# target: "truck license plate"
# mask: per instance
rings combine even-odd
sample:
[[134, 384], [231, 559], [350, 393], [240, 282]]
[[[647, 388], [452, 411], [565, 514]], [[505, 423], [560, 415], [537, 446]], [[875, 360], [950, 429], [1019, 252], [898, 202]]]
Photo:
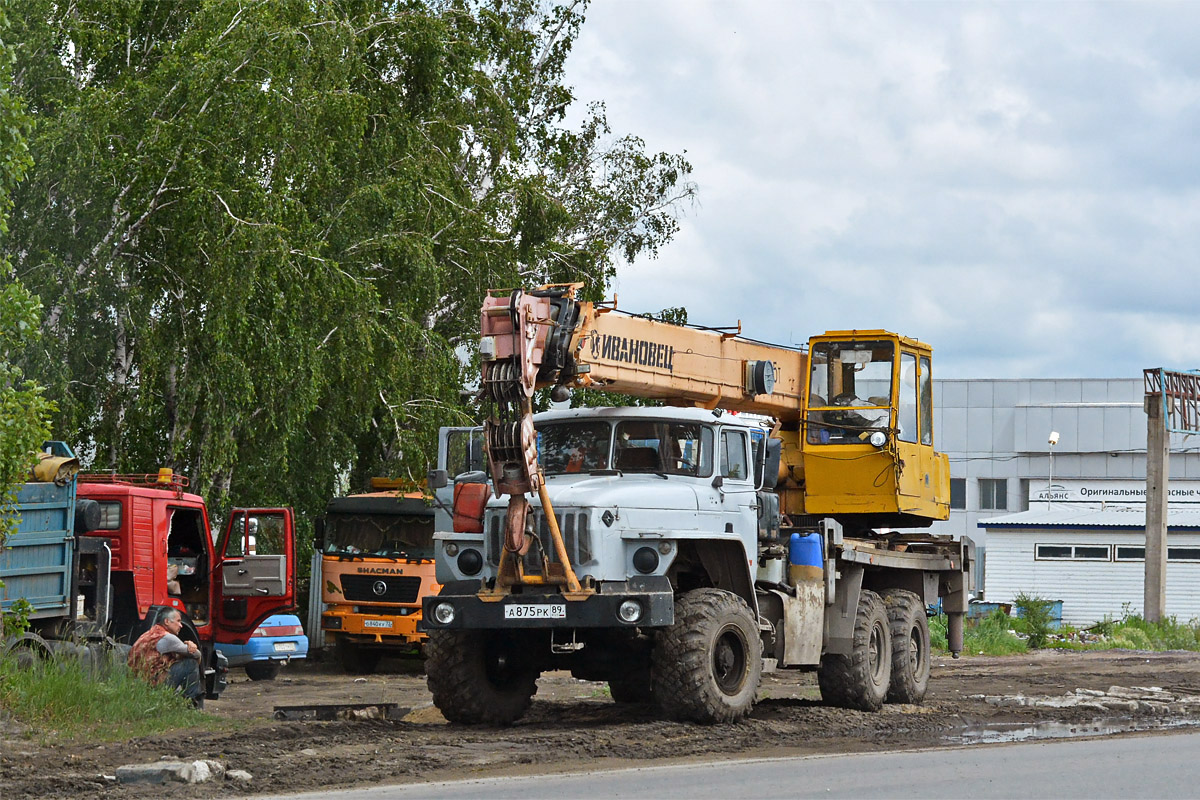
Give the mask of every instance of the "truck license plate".
[[274, 650], [277, 652], [295, 652], [297, 648], [296, 642], [278, 642], [274, 644]]
[[566, 615], [566, 606], [562, 604], [521, 604], [519, 605], [507, 605], [504, 609], [504, 619], [564, 619]]
[[370, 628], [391, 628], [393, 623], [389, 620], [364, 620], [363, 627]]

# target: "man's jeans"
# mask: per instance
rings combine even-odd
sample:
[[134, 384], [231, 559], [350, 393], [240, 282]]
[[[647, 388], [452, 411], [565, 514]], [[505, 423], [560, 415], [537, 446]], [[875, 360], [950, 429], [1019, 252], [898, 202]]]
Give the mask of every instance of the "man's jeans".
[[183, 658], [171, 665], [167, 680], [167, 684], [181, 692], [187, 698], [194, 701], [202, 695], [203, 691], [200, 680], [198, 659], [190, 658]]

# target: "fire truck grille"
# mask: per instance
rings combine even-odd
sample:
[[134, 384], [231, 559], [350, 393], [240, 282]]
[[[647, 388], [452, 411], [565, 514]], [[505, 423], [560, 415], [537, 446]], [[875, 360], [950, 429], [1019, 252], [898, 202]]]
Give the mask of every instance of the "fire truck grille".
[[413, 576], [361, 575], [343, 575], [341, 580], [345, 598], [349, 601], [375, 603], [381, 602], [402, 603], [417, 603], [422, 578]]

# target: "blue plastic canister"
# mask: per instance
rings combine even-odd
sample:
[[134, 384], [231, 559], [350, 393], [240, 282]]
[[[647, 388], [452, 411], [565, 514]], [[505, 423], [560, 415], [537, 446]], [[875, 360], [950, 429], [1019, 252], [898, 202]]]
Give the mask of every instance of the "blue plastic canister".
[[807, 534], [793, 533], [789, 540], [789, 582], [794, 586], [800, 581], [814, 581], [823, 579], [823, 551], [820, 533], [811, 533]]

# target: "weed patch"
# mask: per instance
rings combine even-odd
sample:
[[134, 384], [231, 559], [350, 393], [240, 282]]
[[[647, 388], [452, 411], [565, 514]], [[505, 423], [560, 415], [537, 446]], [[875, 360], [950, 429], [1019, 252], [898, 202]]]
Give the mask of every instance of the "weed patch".
[[[1011, 621], [1002, 611], [998, 610], [987, 616], [977, 620], [967, 620], [964, 626], [964, 655], [1005, 655], [1026, 652], [1027, 644], [1010, 632]], [[929, 619], [930, 629], [931, 645], [934, 650], [948, 652], [947, 627], [948, 622], [946, 615], [939, 615]]]
[[16, 721], [26, 726], [43, 741], [88, 739], [99, 741], [124, 740], [181, 728], [221, 728], [229, 725], [192, 708], [190, 702], [168, 687], [153, 687], [130, 673], [122, 665], [100, 668], [87, 667], [77, 660], [69, 658], [38, 663], [24, 669], [13, 659], [0, 660], [0, 706]]

